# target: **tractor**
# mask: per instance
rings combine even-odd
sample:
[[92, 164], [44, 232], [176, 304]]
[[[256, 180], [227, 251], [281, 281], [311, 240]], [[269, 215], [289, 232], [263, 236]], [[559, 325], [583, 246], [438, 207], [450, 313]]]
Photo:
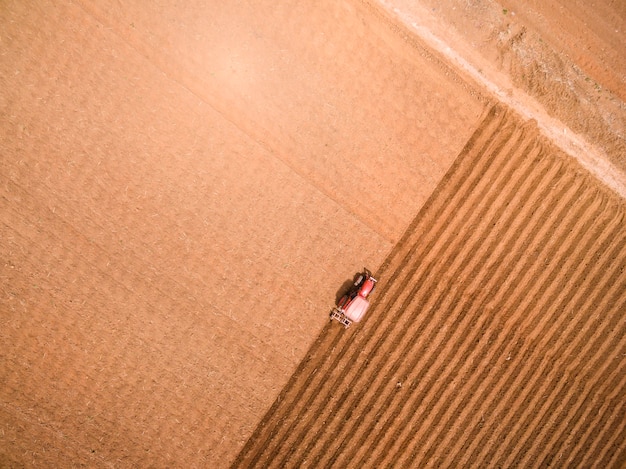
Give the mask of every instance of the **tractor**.
[[355, 281], [347, 293], [342, 296], [330, 313], [331, 320], [335, 320], [342, 324], [346, 329], [354, 322], [359, 322], [365, 314], [369, 306], [368, 296], [372, 293], [377, 283], [377, 279], [374, 278], [368, 269], [364, 269], [355, 277]]

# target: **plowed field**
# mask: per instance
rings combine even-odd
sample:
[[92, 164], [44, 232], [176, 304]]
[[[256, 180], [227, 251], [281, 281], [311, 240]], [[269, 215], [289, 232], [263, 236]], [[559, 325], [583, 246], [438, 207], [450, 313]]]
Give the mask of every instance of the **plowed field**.
[[364, 323], [345, 332], [337, 323], [328, 325], [236, 461], [234, 467], [587, 467], [617, 467], [624, 459], [625, 412], [623, 396], [625, 387], [626, 236], [623, 201], [603, 190], [550, 145], [538, 138], [536, 127], [525, 125], [499, 108], [494, 108], [470, 141], [447, 176], [380, 269], [380, 278], [386, 285]]

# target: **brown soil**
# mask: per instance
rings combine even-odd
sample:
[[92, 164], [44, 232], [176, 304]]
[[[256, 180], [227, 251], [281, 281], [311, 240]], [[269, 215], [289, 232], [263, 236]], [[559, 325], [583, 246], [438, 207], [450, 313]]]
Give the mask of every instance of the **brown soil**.
[[626, 111], [624, 103], [626, 91], [626, 60], [623, 52], [626, 48], [626, 3], [617, 1], [587, 2], [577, 0], [566, 1], [423, 0], [416, 2], [405, 0], [381, 0], [397, 21], [403, 24], [458, 67], [464, 70], [503, 102], [516, 109], [525, 117], [537, 120], [542, 133], [578, 160], [588, 169], [626, 198]]
[[487, 117], [436, 191], [378, 272], [385, 285], [364, 322], [348, 331], [329, 323], [232, 467], [590, 467], [621, 467], [626, 453], [621, 437], [624, 432], [624, 351], [626, 332], [623, 321], [626, 296], [624, 201], [601, 187], [570, 160], [538, 136], [537, 129], [496, 107]]
[[[539, 101], [538, 128], [497, 102], [501, 97], [410, 28], [404, 2], [321, 1], [317, 2], [165, 2], [150, 10], [143, 2], [80, 1], [67, 3], [7, 1], [0, 10], [0, 255], [0, 467], [176, 467], [281, 466], [437, 464], [460, 467], [500, 461], [504, 466], [577, 465], [619, 466], [624, 460], [624, 263], [623, 199], [610, 190], [623, 182], [625, 57], [613, 49], [623, 47], [624, 7], [607, 0], [595, 11], [578, 1], [564, 15], [558, 2], [534, 2], [523, 10], [490, 2], [418, 2], [424, 22], [472, 64], [486, 64], [512, 82], [511, 93]], [[366, 322], [345, 331], [326, 321], [337, 289], [363, 265], [379, 272], [382, 280]], [[542, 113], [581, 136], [613, 173], [585, 172], [585, 155], [546, 133]], [[528, 79], [525, 72], [545, 65], [551, 68]]]

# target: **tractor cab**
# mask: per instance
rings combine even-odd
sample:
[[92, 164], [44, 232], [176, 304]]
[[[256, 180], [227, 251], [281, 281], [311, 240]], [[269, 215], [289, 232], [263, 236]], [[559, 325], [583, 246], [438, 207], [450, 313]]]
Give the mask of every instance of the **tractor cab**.
[[369, 270], [365, 269], [356, 277], [354, 284], [347, 293], [343, 295], [331, 312], [331, 320], [336, 320], [348, 328], [352, 322], [359, 322], [363, 317], [369, 307], [368, 297], [373, 291], [377, 282]]

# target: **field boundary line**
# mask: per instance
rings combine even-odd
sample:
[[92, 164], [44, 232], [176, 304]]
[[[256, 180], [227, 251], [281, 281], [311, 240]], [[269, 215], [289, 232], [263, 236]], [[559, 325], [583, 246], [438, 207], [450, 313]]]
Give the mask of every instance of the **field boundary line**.
[[[398, 22], [410, 33], [416, 36], [429, 48], [463, 75], [468, 82], [477, 84], [479, 88], [486, 90], [489, 95], [516, 111], [527, 120], [535, 120], [541, 133], [568, 155], [573, 158], [596, 178], [625, 200], [626, 198], [626, 174], [610, 162], [601, 148], [592, 144], [583, 136], [576, 133], [559, 120], [550, 116], [545, 109], [537, 100], [520, 89], [512, 86], [502, 74], [494, 70], [487, 64], [479, 66], [472, 59], [462, 56], [442, 38], [443, 34], [428, 27], [424, 21], [409, 13], [396, 8], [391, 0], [359, 0], [362, 2], [384, 11], [391, 22]], [[416, 5], [413, 7], [420, 10], [420, 17], [428, 18], [432, 16], [427, 10]]]

